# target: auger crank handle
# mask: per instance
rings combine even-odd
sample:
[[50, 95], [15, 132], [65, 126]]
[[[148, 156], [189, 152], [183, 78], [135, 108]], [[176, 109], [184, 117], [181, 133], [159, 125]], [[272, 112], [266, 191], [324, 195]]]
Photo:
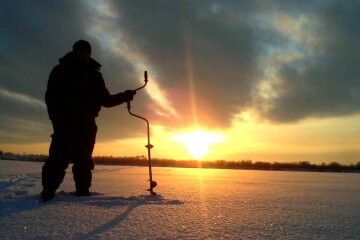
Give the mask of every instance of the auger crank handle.
[[137, 91], [143, 88], [147, 85], [148, 80], [148, 76], [147, 71], [144, 71], [144, 80], [145, 84], [142, 86], [132, 91]]
[[[148, 76], [147, 71], [144, 71], [144, 80], [145, 84], [142, 86], [138, 88], [133, 90], [134, 91], [136, 92], [137, 91], [143, 88], [147, 85], [148, 80]], [[127, 101], [127, 109], [130, 109], [131, 108], [130, 101]]]

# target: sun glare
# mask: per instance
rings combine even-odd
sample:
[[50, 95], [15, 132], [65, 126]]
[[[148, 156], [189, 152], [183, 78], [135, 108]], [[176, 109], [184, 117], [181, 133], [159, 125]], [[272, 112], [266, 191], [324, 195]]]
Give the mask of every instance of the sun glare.
[[198, 160], [204, 155], [209, 153], [209, 149], [210, 145], [224, 141], [223, 140], [223, 136], [216, 134], [208, 132], [201, 131], [199, 130], [195, 130], [195, 131], [188, 133], [180, 134], [176, 135], [171, 138], [174, 141], [178, 141], [182, 143], [186, 148], [191, 156], [195, 159]]

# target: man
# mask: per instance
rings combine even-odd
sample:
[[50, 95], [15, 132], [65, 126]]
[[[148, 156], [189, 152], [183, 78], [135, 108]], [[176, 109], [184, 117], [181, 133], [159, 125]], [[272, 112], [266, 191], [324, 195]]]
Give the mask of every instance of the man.
[[65, 171], [71, 160], [74, 164], [72, 169], [76, 190], [76, 196], [90, 196], [89, 189], [91, 185], [92, 175], [91, 170], [94, 169], [94, 163], [91, 158], [95, 142], [97, 128], [95, 120], [102, 106], [107, 107], [113, 107], [125, 102], [133, 100], [135, 92], [130, 90], [113, 95], [109, 94], [101, 74], [99, 71], [101, 66], [98, 62], [91, 58], [91, 46], [87, 41], [79, 40], [73, 46], [73, 51], [68, 53], [62, 58], [58, 59], [60, 63], [51, 71], [45, 96], [49, 117], [52, 121], [53, 129], [52, 139], [49, 151], [49, 157], [45, 163], [42, 170], [42, 180], [43, 190], [41, 194], [42, 200], [45, 202], [54, 198], [56, 190], [62, 182], [66, 172]]

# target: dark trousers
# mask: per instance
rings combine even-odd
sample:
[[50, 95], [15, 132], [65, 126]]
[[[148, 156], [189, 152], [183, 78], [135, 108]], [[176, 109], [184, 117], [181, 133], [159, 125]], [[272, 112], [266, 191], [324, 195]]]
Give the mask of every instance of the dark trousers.
[[63, 180], [68, 166], [71, 161], [73, 162], [73, 166], [72, 170], [76, 188], [77, 191], [81, 191], [88, 190], [91, 185], [92, 175], [91, 170], [94, 169], [94, 163], [91, 157], [94, 147], [96, 137], [97, 127], [94, 121], [85, 121], [80, 123], [53, 123], [54, 132], [49, 151], [49, 156], [44, 165], [42, 171], [42, 183], [44, 191], [54, 191], [59, 187]]

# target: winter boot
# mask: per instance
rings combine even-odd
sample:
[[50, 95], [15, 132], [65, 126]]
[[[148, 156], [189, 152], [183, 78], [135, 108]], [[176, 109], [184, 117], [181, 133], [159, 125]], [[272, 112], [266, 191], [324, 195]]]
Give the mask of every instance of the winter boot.
[[85, 196], [89, 196], [91, 195], [89, 191], [89, 189], [77, 189], [76, 192], [76, 196], [78, 197]]
[[47, 190], [44, 189], [41, 193], [40, 196], [41, 194], [41, 200], [45, 203], [54, 198], [55, 196], [55, 191]]

